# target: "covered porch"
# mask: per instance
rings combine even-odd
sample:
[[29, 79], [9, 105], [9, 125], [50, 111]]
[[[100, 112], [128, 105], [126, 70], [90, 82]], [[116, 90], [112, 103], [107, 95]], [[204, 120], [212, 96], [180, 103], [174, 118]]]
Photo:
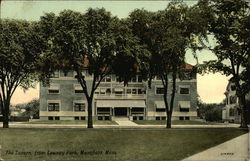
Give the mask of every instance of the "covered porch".
[[125, 117], [130, 118], [137, 115], [144, 116], [145, 116], [146, 112], [146, 109], [145, 100], [97, 100], [96, 104], [96, 108], [95, 113], [97, 116], [101, 116], [106, 115], [104, 116], [121, 117]]

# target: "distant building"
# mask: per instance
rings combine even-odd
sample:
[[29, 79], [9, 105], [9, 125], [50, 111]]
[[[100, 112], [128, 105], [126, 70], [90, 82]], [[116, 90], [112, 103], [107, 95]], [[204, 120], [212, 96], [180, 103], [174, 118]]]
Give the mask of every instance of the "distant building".
[[[241, 121], [241, 110], [239, 106], [239, 100], [237, 96], [236, 95], [236, 88], [235, 84], [231, 81], [230, 80], [227, 86], [225, 94], [226, 98], [226, 105], [223, 109], [222, 114], [222, 119], [225, 121], [233, 122], [236, 123], [240, 123]], [[249, 93], [246, 97], [246, 98], [249, 103], [250, 99], [250, 97]]]
[[[163, 98], [163, 86], [160, 79], [158, 78], [153, 79], [151, 90], [147, 86], [147, 82], [143, 81], [141, 76], [139, 74], [130, 81], [125, 88], [123, 83], [118, 82], [116, 76], [113, 74], [105, 77], [95, 92], [93, 103], [93, 117], [97, 120], [112, 120], [116, 117], [126, 117], [130, 120], [166, 120], [166, 113]], [[46, 86], [40, 85], [40, 119], [45, 120], [83, 120], [87, 119], [87, 101], [84, 95], [82, 88], [75, 77], [77, 73], [73, 72], [65, 73], [61, 71], [57, 71], [51, 79], [50, 87]], [[173, 119], [178, 120], [192, 120], [197, 118], [197, 86], [196, 73], [189, 74], [192, 66], [187, 64], [186, 69], [188, 72], [184, 80], [177, 80], [177, 87], [175, 100], [174, 102]], [[87, 84], [90, 85], [93, 77], [85, 71], [84, 73]], [[169, 90], [172, 84], [170, 81], [169, 86]], [[170, 90], [169, 91], [170, 96]]]

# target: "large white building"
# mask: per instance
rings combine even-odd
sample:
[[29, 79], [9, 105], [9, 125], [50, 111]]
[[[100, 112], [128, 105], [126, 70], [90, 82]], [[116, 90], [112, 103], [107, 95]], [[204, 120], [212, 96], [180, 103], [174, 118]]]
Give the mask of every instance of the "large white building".
[[[139, 73], [128, 84], [128, 86], [124, 86], [124, 84], [119, 82], [114, 74], [106, 76], [95, 92], [92, 108], [94, 119], [103, 120], [112, 120], [116, 117], [125, 117], [131, 120], [166, 120], [166, 113], [163, 98], [163, 86], [160, 79], [156, 78], [152, 81], [152, 87], [150, 90], [147, 86], [147, 82], [143, 81]], [[87, 102], [82, 89], [75, 76], [76, 74], [73, 72], [66, 73], [59, 71], [54, 74], [49, 87], [41, 85], [40, 88], [40, 119], [47, 120], [83, 120], [87, 119]], [[183, 80], [177, 80], [177, 89], [174, 104], [173, 119], [184, 120], [197, 119], [197, 88], [196, 73], [191, 73], [192, 68], [191, 64], [186, 66], [187, 77]], [[85, 72], [86, 81], [89, 87], [92, 81], [92, 76]], [[169, 87], [171, 90], [172, 83], [169, 81]]]

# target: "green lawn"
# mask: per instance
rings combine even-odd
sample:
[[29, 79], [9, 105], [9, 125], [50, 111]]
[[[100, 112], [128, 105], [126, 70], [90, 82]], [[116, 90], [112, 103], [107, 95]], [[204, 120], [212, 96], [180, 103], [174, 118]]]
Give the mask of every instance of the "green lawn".
[[[206, 122], [203, 122], [191, 120], [173, 120], [172, 123], [172, 125], [213, 125], [217, 123]], [[140, 125], [166, 125], [166, 120], [140, 120], [136, 121], [133, 121], [136, 123]]]
[[[85, 120], [45, 120], [43, 121], [42, 119], [41, 121], [25, 122], [21, 122], [24, 124], [72, 124], [83, 125], [87, 125], [87, 121]], [[114, 121], [106, 121], [94, 120], [94, 124], [97, 125], [116, 125], [118, 124]]]
[[192, 130], [182, 129], [173, 129], [169, 130], [165, 129], [97, 129], [0, 129], [0, 138], [1, 152], [0, 157], [9, 161], [23, 161], [32, 160], [39, 161], [46, 160], [75, 161], [73, 160], [84, 161], [90, 160], [92, 161], [105, 160], [110, 161], [114, 160], [119, 161], [169, 161], [180, 160], [194, 154], [221, 143], [245, 133], [244, 131], [237, 129], [196, 129]]
[[[44, 121], [40, 120], [42, 121], [24, 122], [21, 123], [25, 124], [69, 124], [86, 125], [87, 123], [87, 121], [77, 120], [42, 120]], [[213, 125], [217, 123], [212, 123], [204, 122], [189, 120], [184, 121], [180, 120], [173, 120], [172, 123], [172, 125]], [[164, 120], [140, 120], [134, 122], [140, 125], [166, 125], [166, 121]], [[106, 121], [94, 120], [94, 124], [97, 125], [116, 125], [118, 124], [114, 121]]]

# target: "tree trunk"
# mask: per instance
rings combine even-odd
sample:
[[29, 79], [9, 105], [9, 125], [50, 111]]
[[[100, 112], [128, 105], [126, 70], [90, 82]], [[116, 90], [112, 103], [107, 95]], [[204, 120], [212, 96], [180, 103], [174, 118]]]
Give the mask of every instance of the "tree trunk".
[[10, 103], [8, 103], [8, 99], [6, 104], [4, 104], [3, 109], [4, 109], [2, 113], [3, 115], [3, 128], [9, 128], [9, 107]]
[[93, 123], [92, 110], [92, 99], [94, 98], [89, 98], [88, 101], [88, 124], [87, 128], [93, 128]]
[[169, 106], [170, 110], [168, 111], [167, 120], [167, 128], [171, 128], [171, 122], [172, 114], [174, 106], [175, 95], [176, 89], [176, 70], [178, 69], [175, 69], [172, 74], [173, 83], [171, 97], [170, 104], [170, 108]]
[[171, 128], [171, 115], [172, 114], [168, 113], [167, 118], [167, 124], [166, 128]]
[[248, 113], [246, 105], [246, 102], [245, 95], [240, 95], [239, 98], [239, 105], [242, 112], [241, 113], [241, 123], [240, 128], [248, 128], [247, 121], [248, 123]]
[[167, 96], [168, 92], [167, 94], [168, 86], [168, 79], [166, 75], [165, 80], [162, 78], [162, 82], [164, 87], [164, 93], [163, 97], [165, 105], [167, 119], [166, 122], [166, 128], [171, 128], [171, 115], [170, 115], [168, 103]]
[[3, 122], [3, 128], [9, 128], [9, 120], [8, 119], [4, 119]]

